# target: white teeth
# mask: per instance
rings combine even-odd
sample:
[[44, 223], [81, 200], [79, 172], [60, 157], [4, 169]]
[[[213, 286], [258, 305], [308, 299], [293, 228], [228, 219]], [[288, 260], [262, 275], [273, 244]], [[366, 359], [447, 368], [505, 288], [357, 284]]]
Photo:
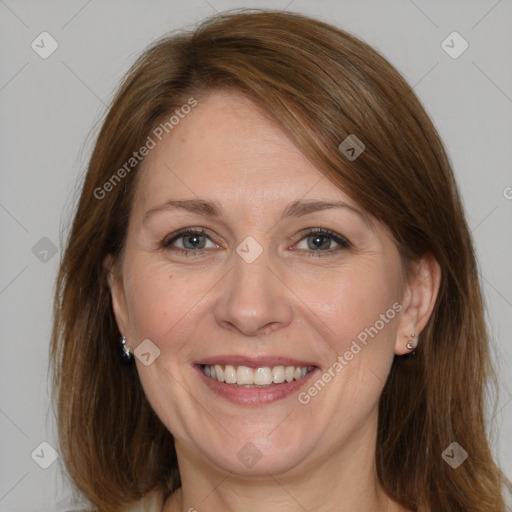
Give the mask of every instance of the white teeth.
[[224, 371], [220, 365], [215, 365], [215, 369], [217, 381], [224, 382], [225, 378], [224, 375]]
[[285, 371], [284, 366], [277, 366], [272, 369], [272, 381], [275, 383], [283, 383], [285, 380]]
[[259, 385], [268, 385], [272, 384], [272, 372], [271, 368], [267, 367], [257, 368], [254, 372], [254, 384]]
[[[232, 384], [236, 384], [237, 380], [237, 376], [235, 368], [231, 365], [226, 365], [225, 368], [224, 374], [225, 382], [228, 383]], [[204, 367], [206, 368], [209, 366], [207, 365]]]
[[205, 374], [212, 379], [229, 384], [233, 384], [246, 387], [267, 386], [274, 384], [280, 384], [286, 382], [291, 382], [305, 377], [314, 367], [274, 366], [276, 367], [259, 367], [254, 369], [246, 366], [220, 365], [203, 365], [202, 367]]
[[237, 380], [236, 383], [240, 385], [252, 385], [254, 382], [253, 370], [251, 368], [244, 366], [238, 366], [236, 373]]

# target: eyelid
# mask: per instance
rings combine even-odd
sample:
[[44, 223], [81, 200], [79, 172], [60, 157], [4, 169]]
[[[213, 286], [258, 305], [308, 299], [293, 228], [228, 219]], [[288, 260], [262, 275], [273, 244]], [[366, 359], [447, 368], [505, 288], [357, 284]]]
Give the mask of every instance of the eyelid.
[[[219, 246], [219, 244], [213, 240], [211, 236], [207, 232], [204, 228], [196, 227], [188, 227], [180, 230], [165, 237], [160, 243], [161, 247], [166, 248], [171, 247], [172, 243], [181, 238], [187, 235], [194, 235], [198, 234], [200, 235], [204, 235], [213, 243], [217, 246]], [[202, 249], [194, 251], [180, 248], [176, 246], [176, 250], [188, 251], [193, 252], [198, 252], [205, 249]]]
[[[296, 245], [305, 239], [311, 236], [318, 235], [329, 237], [338, 244], [339, 248], [331, 249], [324, 251], [317, 251], [300, 249], [298, 250], [314, 255], [331, 254], [340, 250], [351, 248], [352, 244], [345, 236], [326, 228], [317, 227], [315, 228], [307, 228], [301, 231], [298, 235], [300, 237], [294, 245]], [[206, 236], [212, 243], [219, 247], [218, 243], [214, 241], [204, 228], [194, 227], [187, 227], [165, 237], [160, 243], [160, 247], [164, 249], [169, 249], [175, 241], [187, 235], [193, 235], [198, 234]], [[178, 247], [173, 247], [173, 250], [184, 253], [200, 253], [212, 248], [195, 249], [185, 249]]]
[[306, 238], [310, 236], [316, 235], [320, 235], [325, 236], [330, 238], [337, 243], [340, 247], [337, 249], [331, 249], [324, 251], [302, 250], [302, 251], [315, 255], [330, 254], [337, 251], [352, 248], [353, 246], [351, 242], [344, 236], [336, 232], [326, 228], [317, 227], [319, 228], [308, 228], [302, 231], [299, 235], [300, 237], [296, 245]]

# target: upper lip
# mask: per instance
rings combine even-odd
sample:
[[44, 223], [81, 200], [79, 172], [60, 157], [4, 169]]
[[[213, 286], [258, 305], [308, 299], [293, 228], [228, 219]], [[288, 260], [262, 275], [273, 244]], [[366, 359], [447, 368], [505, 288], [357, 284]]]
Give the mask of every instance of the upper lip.
[[277, 356], [269, 356], [249, 357], [241, 355], [221, 355], [217, 356], [209, 357], [196, 362], [197, 365], [223, 365], [227, 364], [235, 366], [246, 366], [252, 368], [283, 366], [305, 367], [318, 366], [314, 363], [306, 360], [300, 360], [293, 358]]

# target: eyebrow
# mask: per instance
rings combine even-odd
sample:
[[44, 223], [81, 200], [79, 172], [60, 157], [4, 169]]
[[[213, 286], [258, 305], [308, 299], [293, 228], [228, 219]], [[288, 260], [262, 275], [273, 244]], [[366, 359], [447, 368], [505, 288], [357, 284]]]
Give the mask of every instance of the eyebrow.
[[[372, 229], [372, 224], [367, 216], [364, 212], [353, 206], [342, 201], [300, 200], [296, 200], [288, 205], [283, 212], [280, 220], [295, 217], [301, 217], [312, 213], [329, 209], [342, 208], [347, 209], [357, 215]], [[187, 212], [204, 216], [222, 218], [222, 208], [219, 203], [198, 199], [187, 199], [185, 200], [170, 200], [147, 211], [144, 216], [144, 223], [155, 213], [169, 209], [174, 209], [183, 210]]]

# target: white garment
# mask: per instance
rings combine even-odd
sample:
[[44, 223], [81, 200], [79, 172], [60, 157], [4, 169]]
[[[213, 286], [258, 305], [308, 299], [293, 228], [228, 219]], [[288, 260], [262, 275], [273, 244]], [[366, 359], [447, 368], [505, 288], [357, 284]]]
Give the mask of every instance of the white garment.
[[147, 495], [139, 501], [129, 505], [130, 506], [125, 507], [124, 512], [161, 512], [163, 507], [164, 501], [162, 493], [158, 491], [153, 491]]

